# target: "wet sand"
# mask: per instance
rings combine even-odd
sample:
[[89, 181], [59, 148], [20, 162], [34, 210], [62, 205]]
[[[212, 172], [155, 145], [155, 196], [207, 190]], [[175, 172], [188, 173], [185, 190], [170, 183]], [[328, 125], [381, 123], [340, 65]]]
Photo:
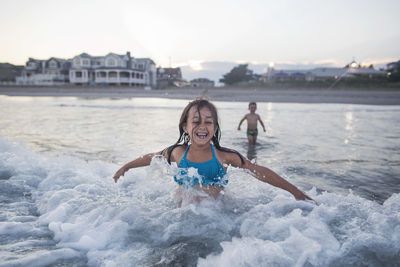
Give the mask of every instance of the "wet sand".
[[54, 97], [104, 98], [118, 98], [153, 97], [176, 99], [186, 99], [191, 100], [201, 96], [205, 96], [214, 101], [269, 102], [296, 103], [341, 103], [356, 104], [379, 105], [400, 105], [400, 89], [313, 89], [277, 89], [255, 88], [212, 88], [208, 89], [194, 88], [176, 88], [157, 90], [145, 90], [141, 88], [109, 87], [3, 87], [0, 87], [0, 95], [15, 96]]

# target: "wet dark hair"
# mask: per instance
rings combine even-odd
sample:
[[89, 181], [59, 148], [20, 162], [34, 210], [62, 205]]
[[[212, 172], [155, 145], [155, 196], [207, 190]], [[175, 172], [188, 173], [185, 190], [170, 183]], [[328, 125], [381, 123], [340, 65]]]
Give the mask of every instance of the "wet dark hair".
[[216, 107], [210, 102], [206, 99], [201, 98], [190, 102], [184, 109], [181, 116], [179, 123], [179, 138], [175, 144], [167, 148], [167, 152], [168, 158], [167, 156], [168, 163], [171, 163], [170, 158], [173, 150], [178, 146], [183, 145], [187, 146], [190, 140], [189, 134], [184, 131], [183, 127], [187, 122], [189, 112], [192, 107], [196, 107], [200, 117], [200, 108], [207, 107], [211, 111], [212, 117], [217, 128], [215, 133], [212, 138], [212, 141], [216, 149], [225, 152], [233, 153], [237, 154], [240, 158], [243, 165], [244, 163], [244, 159], [242, 155], [238, 152], [232, 149], [227, 148], [220, 146], [219, 141], [221, 137], [221, 132], [218, 120], [218, 115]]
[[249, 104], [249, 108], [252, 104], [253, 105], [257, 106], [256, 102], [250, 102]]

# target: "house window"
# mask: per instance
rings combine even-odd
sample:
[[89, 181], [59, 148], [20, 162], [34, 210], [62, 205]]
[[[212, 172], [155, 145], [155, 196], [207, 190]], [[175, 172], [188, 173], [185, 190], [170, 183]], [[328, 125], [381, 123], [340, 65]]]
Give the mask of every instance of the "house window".
[[89, 66], [89, 60], [87, 59], [85, 59], [82, 61], [82, 65], [85, 66]]
[[49, 67], [52, 68], [57, 68], [57, 63], [55, 61], [51, 61], [49, 64]]
[[121, 72], [120, 74], [120, 78], [129, 78], [129, 73], [127, 72]]
[[117, 78], [117, 72], [110, 72], [109, 74], [109, 78]]
[[76, 73], [75, 71], [75, 77], [78, 78], [82, 78], [82, 72], [81, 71], [77, 71]]
[[81, 65], [80, 64], [80, 58], [75, 58], [74, 60], [74, 64], [77, 66]]
[[106, 77], [106, 72], [102, 71], [101, 72], [97, 72], [97, 77], [104, 78]]
[[31, 62], [27, 64], [29, 65], [27, 66], [34, 68], [36, 67], [36, 63], [32, 62]]
[[144, 65], [143, 64], [139, 64], [138, 68], [140, 69], [144, 69]]
[[113, 58], [109, 58], [107, 61], [107, 65], [110, 66], [115, 66], [116, 64], [115, 60]]

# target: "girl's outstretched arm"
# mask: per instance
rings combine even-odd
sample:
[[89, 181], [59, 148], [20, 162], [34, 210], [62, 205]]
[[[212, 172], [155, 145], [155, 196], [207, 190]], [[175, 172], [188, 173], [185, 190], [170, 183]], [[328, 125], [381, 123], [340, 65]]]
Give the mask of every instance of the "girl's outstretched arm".
[[265, 182], [285, 190], [289, 192], [294, 196], [296, 200], [314, 200], [305, 194], [292, 184], [287, 181], [283, 178], [268, 168], [251, 163], [249, 160], [245, 159], [243, 165], [237, 155], [231, 156], [234, 154], [228, 153], [231, 155], [227, 156], [231, 158], [227, 160], [232, 166], [248, 169], [254, 177], [263, 182]]
[[258, 180], [268, 183], [276, 187], [278, 187], [285, 190], [289, 192], [294, 196], [296, 200], [314, 200], [305, 194], [295, 186], [268, 168], [254, 164], [250, 162], [247, 160], [245, 163], [245, 168], [250, 170]]
[[140, 157], [132, 161], [127, 163], [118, 170], [113, 177], [113, 178], [116, 184], [118, 180], [118, 179], [126, 173], [129, 169], [134, 168], [151, 165], [150, 164], [152, 159], [155, 155], [159, 155], [161, 153], [159, 152], [157, 153], [150, 153]]

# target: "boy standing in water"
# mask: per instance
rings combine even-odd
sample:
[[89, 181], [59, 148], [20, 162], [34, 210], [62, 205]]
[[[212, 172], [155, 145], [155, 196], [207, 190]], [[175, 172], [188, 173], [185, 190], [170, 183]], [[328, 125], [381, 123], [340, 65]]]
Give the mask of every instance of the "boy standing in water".
[[238, 130], [240, 130], [241, 123], [245, 120], [247, 120], [247, 132], [248, 144], [250, 145], [254, 145], [256, 144], [257, 134], [258, 136], [257, 122], [259, 121], [261, 125], [263, 128], [264, 132], [266, 132], [265, 127], [259, 115], [255, 113], [257, 106], [255, 102], [251, 102], [250, 101], [249, 106], [250, 113], [246, 114], [243, 118], [239, 123]]

